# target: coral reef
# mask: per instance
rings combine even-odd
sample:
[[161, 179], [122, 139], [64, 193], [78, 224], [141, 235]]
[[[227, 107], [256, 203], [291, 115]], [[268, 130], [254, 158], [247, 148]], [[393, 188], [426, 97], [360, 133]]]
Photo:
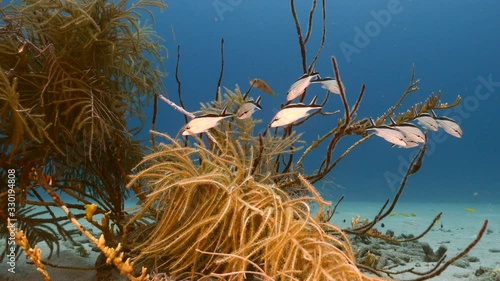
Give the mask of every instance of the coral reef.
[[[143, 157], [143, 146], [132, 137], [140, 128], [130, 128], [126, 120], [144, 120], [143, 105], [158, 91], [163, 90], [161, 65], [164, 48], [150, 26], [139, 23], [139, 18], [143, 18], [141, 11], [156, 7], [166, 7], [162, 1], [139, 1], [130, 6], [126, 1], [54, 1], [50, 0], [34, 1], [21, 1], [3, 2], [0, 8], [0, 180], [7, 182], [7, 169], [14, 169], [18, 179], [14, 192], [17, 199], [16, 214], [17, 226], [24, 230], [30, 242], [36, 244], [43, 241], [49, 245], [50, 253], [59, 253], [59, 239], [72, 241], [75, 230], [67, 227], [69, 220], [64, 216], [57, 216], [53, 210], [59, 205], [44, 199], [45, 195], [39, 188], [38, 177], [47, 177], [52, 188], [70, 197], [66, 205], [74, 210], [77, 218], [82, 217], [86, 205], [94, 204], [98, 207], [95, 214], [105, 214], [118, 233], [125, 223], [124, 201], [132, 194], [125, 187], [128, 173]], [[118, 244], [108, 226], [100, 227], [109, 243]], [[8, 193], [2, 188], [0, 192], [0, 205], [7, 205]], [[0, 212], [0, 220], [6, 222], [5, 213]], [[0, 249], [0, 261], [5, 255], [5, 249]], [[2, 227], [0, 237], [5, 238], [7, 233]]]
[[[366, 88], [363, 84], [354, 104], [349, 104], [336, 59], [331, 60], [342, 104], [341, 115], [316, 141], [308, 143], [301, 139], [300, 126], [318, 114], [333, 116], [331, 112], [316, 111], [303, 119], [278, 130], [268, 127], [264, 133], [255, 133], [260, 119], [238, 119], [227, 114], [217, 127], [188, 138], [174, 137], [151, 130], [152, 146], [148, 155], [144, 155], [144, 147], [131, 138], [139, 129], [130, 128], [125, 117], [131, 116], [143, 121], [143, 101], [154, 99], [153, 130], [155, 126], [159, 98], [185, 115], [186, 124], [194, 115], [184, 109], [178, 72], [175, 76], [179, 86], [179, 106], [162, 95], [162, 48], [150, 26], [139, 26], [140, 9], [166, 6], [160, 1], [140, 1], [130, 6], [128, 2], [29, 0], [2, 6], [0, 13], [3, 21], [0, 30], [0, 122], [0, 177], [6, 182], [6, 170], [13, 165], [20, 174], [20, 184], [14, 189], [20, 198], [20, 211], [16, 214], [21, 231], [16, 232], [16, 243], [22, 246], [46, 280], [51, 280], [44, 269], [39, 249], [30, 247], [28, 243], [47, 242], [51, 252], [58, 248], [59, 238], [72, 241], [72, 234], [83, 233], [124, 276], [131, 280], [245, 280], [379, 280], [399, 274], [380, 267], [380, 260], [374, 251], [354, 252], [348, 234], [364, 239], [376, 239], [398, 244], [421, 238], [439, 218], [440, 214], [422, 234], [408, 239], [395, 239], [376, 230], [374, 225], [392, 212], [410, 175], [419, 171], [426, 148], [425, 142], [412, 161], [397, 193], [390, 205], [388, 199], [372, 220], [354, 217], [351, 229], [340, 229], [329, 222], [342, 198], [334, 207], [323, 199], [313, 185], [324, 178], [354, 149], [375, 135], [369, 130], [384, 125], [392, 118], [395, 125], [406, 123], [423, 114], [457, 105], [461, 97], [449, 105], [440, 101], [440, 92], [405, 110], [400, 109], [406, 97], [419, 90], [414, 70], [409, 85], [399, 100], [378, 118], [360, 118], [357, 113]], [[318, 4], [313, 0], [304, 34], [293, 1], [290, 5], [299, 40], [302, 74], [312, 73], [326, 38], [326, 0], [321, 1], [322, 31], [320, 46], [308, 65], [306, 47], [311, 37], [313, 20]], [[221, 42], [221, 70], [214, 101], [203, 104], [200, 113], [216, 115], [223, 111], [236, 112], [246, 101], [255, 83], [244, 93], [221, 88], [224, 65], [224, 38]], [[456, 256], [445, 261], [445, 256], [440, 257], [434, 269], [424, 273], [413, 271], [418, 280], [425, 280], [437, 275], [472, 249], [482, 237], [487, 225], [487, 220], [472, 243]], [[305, 171], [303, 163], [315, 149], [326, 149], [314, 170]], [[140, 200], [140, 208], [133, 214], [124, 211], [124, 201], [133, 191]], [[344, 137], [356, 135], [360, 138], [344, 151], [338, 151], [338, 144]], [[78, 222], [83, 218], [102, 233], [98, 240]], [[58, 193], [68, 196], [76, 202], [64, 203]], [[51, 210], [60, 207], [66, 215], [59, 217]], [[0, 202], [7, 203], [8, 193], [1, 191]], [[318, 206], [319, 212], [311, 214], [311, 205]], [[49, 194], [52, 201], [46, 202], [41, 193]], [[142, 266], [140, 272], [134, 272], [134, 263]], [[329, 102], [330, 92], [326, 97], [319, 108]], [[300, 103], [305, 99], [307, 92], [300, 96]]]
[[[242, 280], [247, 277], [265, 280], [379, 280], [378, 278], [365, 275], [360, 269], [379, 275], [395, 275], [400, 274], [378, 267], [378, 257], [370, 252], [354, 254], [347, 232], [362, 237], [371, 237], [395, 243], [403, 243], [416, 240], [425, 235], [440, 217], [440, 213], [420, 235], [405, 239], [397, 239], [380, 233], [373, 226], [391, 213], [404, 189], [408, 177], [420, 169], [426, 146], [422, 147], [410, 164], [400, 187], [391, 204], [387, 201], [373, 220], [353, 218], [351, 229], [342, 230], [328, 222], [334, 213], [329, 202], [324, 201], [313, 186], [307, 181], [300, 170], [290, 170], [285, 173], [278, 171], [279, 163], [274, 160], [281, 155], [292, 154], [299, 149], [293, 145], [300, 141], [300, 136], [292, 132], [287, 136], [253, 136], [254, 126], [260, 121], [251, 119], [240, 120], [233, 118], [210, 130], [207, 142], [195, 136], [193, 144], [156, 132], [152, 133], [167, 139], [167, 144], [161, 142], [152, 154], [148, 155], [141, 164], [142, 169], [135, 175], [129, 185], [141, 182], [146, 199], [131, 223], [144, 218], [156, 222], [135, 235], [147, 238], [133, 249], [134, 256], [147, 267], [156, 269], [175, 279], [208, 280], [213, 277], [231, 280]], [[209, 113], [220, 112], [221, 107], [238, 108], [244, 102], [243, 95], [238, 88], [234, 92], [227, 89], [224, 99], [202, 106], [202, 111]], [[465, 254], [477, 243], [484, 233], [487, 221], [476, 238], [466, 250], [444, 263], [443, 256], [432, 271], [423, 273], [411, 271], [423, 280], [433, 277]], [[319, 206], [319, 213], [314, 218], [309, 210], [311, 203]], [[181, 112], [185, 111], [168, 100], [169, 104]], [[288, 189], [290, 182], [298, 182]]]
[[313, 202], [326, 209], [328, 205], [302, 176], [298, 177], [312, 196], [294, 199], [278, 188], [269, 176], [251, 174], [253, 148], [245, 149], [241, 142], [222, 141], [236, 139], [217, 131], [219, 145], [214, 152], [201, 143], [194, 147], [187, 147], [178, 141], [166, 136], [170, 144], [159, 144], [158, 151], [145, 158], [145, 164], [148, 168], [138, 173], [134, 179], [143, 181], [152, 188], [148, 192], [148, 198], [142, 206], [142, 212], [137, 214], [138, 219], [142, 217], [144, 212], [153, 212], [160, 227], [154, 228], [145, 241], [136, 247], [139, 260], [153, 259], [157, 266], [176, 279], [185, 279], [207, 280], [211, 277], [226, 278], [230, 280], [243, 280], [248, 277], [275, 280], [322, 280], [326, 279], [345, 280], [378, 280], [362, 275], [355, 265], [354, 255], [348, 239], [341, 230], [314, 217], [310, 213], [309, 204]]

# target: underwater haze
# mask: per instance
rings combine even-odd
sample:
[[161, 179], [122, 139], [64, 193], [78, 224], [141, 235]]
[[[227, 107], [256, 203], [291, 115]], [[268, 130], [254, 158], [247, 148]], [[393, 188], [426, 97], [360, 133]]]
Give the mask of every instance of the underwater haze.
[[[410, 82], [412, 66], [416, 66], [416, 76], [420, 81], [420, 90], [410, 95], [401, 108], [407, 108], [424, 99], [432, 92], [442, 91], [441, 101], [452, 103], [459, 94], [462, 98], [460, 106], [438, 113], [457, 120], [463, 130], [463, 137], [459, 139], [440, 131], [430, 132], [424, 164], [421, 170], [410, 178], [401, 201], [443, 202], [500, 203], [500, 152], [498, 148], [500, 141], [500, 38], [497, 33], [500, 28], [500, 2], [495, 0], [473, 1], [402, 1], [393, 0], [361, 1], [327, 1], [327, 35], [324, 49], [315, 67], [322, 77], [334, 76], [330, 56], [337, 58], [348, 101], [353, 104], [364, 82], [367, 88], [359, 113], [360, 117], [378, 117], [397, 101]], [[195, 0], [189, 1], [169, 1], [167, 10], [155, 15], [157, 32], [165, 39], [169, 54], [166, 64], [168, 75], [165, 79], [168, 97], [178, 103], [175, 73], [177, 46], [181, 46], [179, 77], [182, 82], [182, 94], [187, 111], [193, 112], [200, 109], [200, 102], [214, 101], [221, 63], [220, 42], [223, 37], [225, 66], [222, 86], [232, 90], [237, 83], [244, 92], [248, 88], [250, 79], [258, 77], [267, 82], [277, 94], [275, 98], [264, 94], [261, 103], [263, 109], [252, 116], [263, 121], [259, 128], [262, 133], [284, 101], [289, 87], [302, 73], [300, 50], [289, 1]], [[346, 195], [346, 200], [367, 201], [381, 201], [393, 196], [412, 158], [419, 149], [393, 148], [381, 138], [371, 138], [346, 157], [323, 182], [315, 183], [317, 187], [327, 199], [336, 201], [341, 195]], [[185, 122], [181, 114], [160, 101], [155, 130], [177, 136]], [[317, 115], [296, 129], [304, 134], [303, 138], [309, 143], [336, 125], [337, 118]], [[315, 24], [309, 46], [309, 55], [313, 56], [321, 41], [321, 13], [316, 13]], [[310, 5], [309, 1], [296, 1], [296, 8], [302, 27], [306, 26]], [[308, 89], [309, 97], [317, 94], [322, 101], [325, 92], [318, 84]], [[329, 103], [328, 111], [343, 109], [338, 99]], [[353, 136], [339, 145], [346, 148], [361, 137]], [[305, 164], [305, 170], [316, 168], [318, 163]], [[324, 158], [319, 149], [314, 160]], [[147, 137], [149, 127], [142, 132]]]

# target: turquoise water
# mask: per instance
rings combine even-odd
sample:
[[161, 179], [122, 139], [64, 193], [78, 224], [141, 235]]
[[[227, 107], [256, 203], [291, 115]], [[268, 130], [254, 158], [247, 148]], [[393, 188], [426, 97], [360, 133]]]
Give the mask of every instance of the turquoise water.
[[[412, 64], [416, 66], [416, 75], [420, 80], [420, 91], [412, 93], [399, 112], [424, 99], [432, 92], [443, 91], [442, 101], [452, 103], [459, 94], [462, 98], [462, 106], [437, 113], [455, 119], [464, 131], [463, 138], [457, 139], [442, 132], [429, 134], [429, 148], [421, 171], [411, 178], [401, 200], [435, 202], [450, 201], [496, 203], [500, 201], [500, 172], [498, 144], [500, 140], [498, 108], [500, 104], [500, 38], [494, 34], [499, 28], [500, 2], [496, 1], [327, 1], [327, 36], [325, 46], [315, 68], [323, 76], [333, 76], [330, 56], [336, 56], [349, 101], [353, 105], [363, 82], [366, 86], [365, 97], [359, 111], [359, 117], [378, 117], [401, 96], [410, 81]], [[214, 99], [220, 67], [220, 39], [225, 38], [225, 72], [222, 85], [232, 90], [237, 83], [245, 90], [248, 86], [248, 80], [257, 77], [264, 79], [278, 93], [278, 97], [264, 96], [262, 102], [263, 110], [253, 115], [264, 121], [259, 130], [263, 130], [284, 102], [288, 88], [302, 73], [297, 36], [288, 1], [199, 1], [168, 2], [169, 7], [163, 14], [157, 13], [155, 25], [159, 34], [165, 38], [170, 54], [167, 64], [169, 75], [165, 80], [168, 95], [176, 102], [175, 61], [177, 44], [181, 45], [180, 75], [184, 100], [189, 111], [198, 111], [200, 102], [207, 102]], [[398, 149], [379, 138], [372, 138], [352, 153], [330, 174], [328, 183], [318, 184], [326, 195], [333, 199], [344, 194], [352, 200], [383, 200], [393, 195], [400, 179], [416, 149]], [[175, 135], [184, 123], [182, 116], [162, 102], [159, 107], [157, 130]], [[317, 116], [295, 130], [303, 132], [306, 140], [311, 141], [337, 124], [337, 118]], [[309, 61], [319, 46], [321, 32], [321, 3], [319, 2], [309, 47]], [[310, 5], [309, 1], [295, 1], [301, 24], [305, 28]], [[319, 150], [306, 163], [305, 169], [311, 171], [319, 164], [316, 160], [323, 157], [324, 152]], [[359, 138], [355, 136], [340, 144], [339, 153]], [[325, 93], [318, 85], [308, 91], [321, 96]], [[341, 102], [329, 102], [332, 111], [341, 108]]]

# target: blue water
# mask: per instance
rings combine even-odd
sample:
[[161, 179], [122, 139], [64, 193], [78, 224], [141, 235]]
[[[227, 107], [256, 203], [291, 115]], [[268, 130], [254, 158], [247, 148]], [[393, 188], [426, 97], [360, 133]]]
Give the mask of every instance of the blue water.
[[[459, 94], [462, 98], [462, 106], [438, 113], [456, 119], [464, 131], [463, 138], [457, 139], [440, 131], [429, 135], [429, 148], [422, 168], [418, 174], [411, 176], [401, 200], [405, 201], [493, 203], [500, 203], [500, 172], [498, 143], [500, 143], [500, 38], [497, 33], [500, 28], [500, 2], [495, 0], [395, 1], [358, 1], [327, 1], [327, 41], [316, 67], [322, 76], [333, 76], [330, 57], [336, 55], [349, 101], [353, 104], [363, 83], [366, 83], [366, 93], [359, 112], [360, 117], [378, 117], [397, 101], [409, 83], [412, 65], [416, 65], [416, 73], [421, 82], [419, 91], [411, 95], [400, 110], [404, 110], [419, 101], [424, 101], [431, 92], [443, 91], [442, 101], [452, 103]], [[263, 110], [253, 115], [268, 123], [285, 100], [286, 92], [293, 81], [302, 74], [298, 41], [288, 1], [193, 0], [189, 1], [168, 1], [169, 6], [164, 13], [156, 12], [155, 30], [165, 39], [170, 54], [165, 66], [169, 74], [165, 80], [167, 95], [177, 103], [177, 85], [175, 81], [176, 47], [181, 44], [180, 78], [183, 84], [183, 97], [188, 111], [197, 111], [201, 102], [207, 102], [214, 99], [220, 67], [220, 39], [225, 38], [225, 72], [222, 85], [232, 90], [237, 83], [247, 90], [249, 79], [257, 77], [267, 80], [279, 97], [263, 96]], [[359, 147], [334, 169], [328, 178], [329, 182], [316, 184], [328, 199], [335, 200], [341, 195], [346, 195], [349, 200], [367, 200], [380, 201], [393, 196], [408, 162], [418, 149], [393, 148], [381, 138], [373, 138]], [[160, 101], [156, 130], [176, 135], [184, 124], [183, 116]], [[296, 130], [303, 132], [306, 140], [311, 141], [334, 126], [338, 118], [317, 116]], [[319, 2], [313, 33], [308, 46], [309, 59], [315, 54], [321, 35], [321, 7]], [[296, 8], [304, 29], [311, 1], [296, 1]], [[345, 148], [360, 137], [354, 136], [345, 140], [339, 148]], [[329, 102], [330, 110], [341, 109], [341, 102]], [[324, 151], [316, 151], [311, 160], [324, 157]], [[306, 169], [313, 169], [317, 161], [306, 161]], [[310, 89], [322, 96], [323, 92], [317, 87]], [[175, 32], [175, 42], [172, 33], [172, 27]]]

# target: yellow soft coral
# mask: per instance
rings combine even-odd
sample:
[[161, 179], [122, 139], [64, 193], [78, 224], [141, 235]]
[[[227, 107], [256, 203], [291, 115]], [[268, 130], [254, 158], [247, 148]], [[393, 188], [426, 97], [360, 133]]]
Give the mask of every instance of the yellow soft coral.
[[42, 262], [42, 254], [41, 250], [37, 245], [33, 249], [29, 244], [29, 242], [27, 238], [24, 234], [23, 230], [18, 230], [11, 222], [8, 218], [8, 228], [15, 228], [15, 243], [21, 247], [25, 250], [26, 254], [30, 259], [36, 267], [37, 269], [42, 275], [45, 281], [50, 281], [51, 279]]

